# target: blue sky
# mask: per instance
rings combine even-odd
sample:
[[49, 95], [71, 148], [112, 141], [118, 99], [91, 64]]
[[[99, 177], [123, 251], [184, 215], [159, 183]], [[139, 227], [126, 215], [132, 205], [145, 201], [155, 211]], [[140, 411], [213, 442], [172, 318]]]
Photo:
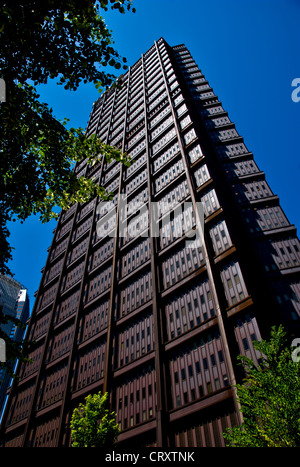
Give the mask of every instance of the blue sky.
[[[300, 229], [299, 191], [300, 175], [299, 145], [300, 123], [300, 103], [293, 102], [291, 84], [294, 78], [300, 78], [300, 0], [132, 0], [137, 12], [122, 15], [117, 12], [104, 13], [107, 25], [112, 30], [116, 49], [132, 65], [162, 36], [171, 46], [183, 43], [189, 48], [195, 60], [228, 112], [238, 131], [244, 138], [246, 146], [252, 151], [259, 168], [265, 172], [267, 181], [274, 193], [279, 196], [282, 207], [291, 223]], [[47, 250], [51, 243], [56, 223], [42, 224], [35, 218], [29, 218], [24, 224], [14, 223], [9, 226], [11, 232], [10, 243], [14, 246], [13, 259], [9, 264], [16, 278], [28, 288], [31, 308], [34, 302], [33, 294], [38, 289], [41, 277], [41, 269], [46, 262]], [[39, 88], [41, 100], [50, 104], [57, 118], [69, 117], [71, 126], [85, 128], [94, 102], [100, 95], [93, 85], [83, 85], [75, 92], [66, 91], [52, 82]]]

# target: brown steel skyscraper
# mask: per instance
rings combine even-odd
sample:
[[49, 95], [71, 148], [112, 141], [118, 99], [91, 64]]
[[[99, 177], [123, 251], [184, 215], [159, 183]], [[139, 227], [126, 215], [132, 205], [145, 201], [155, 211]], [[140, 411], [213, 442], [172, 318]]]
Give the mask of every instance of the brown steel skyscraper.
[[[104, 160], [90, 168], [84, 160], [75, 167], [76, 173], [97, 179], [114, 196], [110, 204], [94, 199], [61, 214], [43, 273], [27, 334], [29, 340], [35, 341], [30, 357], [34, 363], [18, 365], [19, 380], [14, 381], [2, 426], [2, 439], [5, 446], [68, 446], [70, 442], [69, 422], [72, 411], [90, 392], [108, 391], [121, 428], [119, 445], [188, 447], [203, 446], [225, 446], [222, 434], [227, 427], [239, 422], [237, 406], [232, 386], [240, 377], [236, 367], [236, 356], [241, 353], [256, 359], [252, 341], [269, 336], [270, 325], [282, 323], [291, 336], [299, 334], [300, 292], [299, 276], [300, 264], [299, 243], [294, 226], [290, 224], [265, 178], [218, 98], [184, 45], [170, 47], [161, 37], [120, 80], [122, 87], [108, 90], [94, 105], [87, 128], [87, 135], [96, 133], [102, 140], [127, 152], [133, 160], [130, 167]], [[201, 231], [202, 211], [204, 218], [204, 240], [188, 247], [191, 237]], [[121, 203], [126, 194], [126, 205]]]

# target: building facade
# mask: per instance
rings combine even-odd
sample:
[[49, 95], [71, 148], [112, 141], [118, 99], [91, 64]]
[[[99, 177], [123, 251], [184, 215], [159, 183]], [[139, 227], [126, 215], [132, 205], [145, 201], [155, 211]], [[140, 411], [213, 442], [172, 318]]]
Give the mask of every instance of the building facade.
[[[29, 316], [29, 299], [27, 291], [19, 282], [7, 276], [0, 275], [0, 305], [3, 314], [19, 320], [22, 325], [24, 326]], [[21, 342], [24, 337], [25, 331], [21, 326], [16, 326], [15, 322], [11, 321], [7, 321], [6, 323], [0, 323], [1, 331], [9, 337], [13, 342]], [[5, 368], [0, 368], [0, 415], [2, 413], [5, 402], [7, 390], [11, 377]], [[6, 363], [6, 356], [7, 356], [5, 339], [3, 339], [4, 349], [4, 360]], [[16, 363], [16, 360], [9, 362], [12, 371]]]
[[96, 199], [74, 206], [60, 216], [37, 295], [27, 335], [35, 343], [29, 356], [34, 363], [19, 365], [18, 372], [20, 379], [13, 384], [2, 427], [2, 438], [5, 446], [70, 446], [70, 418], [73, 410], [89, 393], [109, 391], [111, 407], [116, 412], [121, 431], [118, 442], [120, 446], [170, 446], [175, 447], [224, 446], [223, 431], [240, 421], [239, 409], [232, 386], [241, 377], [235, 359], [240, 353], [258, 360], [252, 341], [269, 336], [270, 325], [282, 323], [291, 337], [299, 332], [300, 294], [300, 247], [295, 227], [289, 222], [280, 206], [278, 196], [274, 194], [216, 94], [184, 45], [171, 47], [161, 37], [119, 80], [121, 86], [109, 90], [94, 104], [87, 128], [87, 135], [96, 134], [105, 142], [126, 151], [132, 158], [131, 167], [104, 159], [92, 167], [84, 160], [75, 167], [76, 174], [91, 177], [113, 194], [110, 203]]

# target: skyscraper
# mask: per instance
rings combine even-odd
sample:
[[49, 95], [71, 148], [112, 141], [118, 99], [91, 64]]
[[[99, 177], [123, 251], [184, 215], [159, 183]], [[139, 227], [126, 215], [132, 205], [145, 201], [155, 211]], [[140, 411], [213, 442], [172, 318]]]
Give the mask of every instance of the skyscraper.
[[[18, 319], [21, 324], [24, 326], [29, 316], [29, 299], [27, 289], [17, 281], [7, 276], [0, 275], [0, 306], [2, 309], [2, 313], [6, 316], [10, 316], [15, 319]], [[6, 323], [0, 323], [1, 327], [1, 331], [7, 335], [11, 341], [17, 342], [21, 342], [25, 333], [24, 328], [17, 326], [13, 321], [9, 321]], [[5, 403], [6, 393], [11, 377], [7, 369], [1, 367], [0, 372], [0, 413], [1, 415]], [[14, 361], [10, 361], [11, 370], [13, 370], [16, 360]], [[4, 340], [5, 351], [6, 349], [6, 345]], [[5, 353], [5, 361], [6, 359], [6, 350]]]
[[120, 86], [108, 90], [94, 104], [87, 128], [87, 135], [96, 134], [105, 142], [126, 151], [133, 159], [130, 167], [103, 158], [95, 166], [88, 166], [85, 159], [75, 166], [76, 175], [92, 177], [113, 194], [110, 203], [95, 199], [83, 204], [75, 205], [60, 216], [38, 291], [27, 335], [34, 343], [31, 354], [32, 364], [21, 364], [18, 369], [19, 380], [14, 383], [2, 426], [4, 446], [66, 446], [70, 444], [70, 418], [73, 410], [89, 393], [109, 391], [111, 408], [116, 411], [120, 429], [119, 446], [224, 446], [223, 433], [227, 427], [240, 422], [238, 406], [232, 386], [240, 377], [236, 365], [238, 353], [257, 359], [253, 341], [269, 335], [270, 325], [282, 323], [291, 336], [299, 334], [300, 292], [299, 282], [300, 248], [295, 226], [291, 225], [248, 148], [203, 74], [184, 45], [171, 47], [161, 37], [119, 80]]

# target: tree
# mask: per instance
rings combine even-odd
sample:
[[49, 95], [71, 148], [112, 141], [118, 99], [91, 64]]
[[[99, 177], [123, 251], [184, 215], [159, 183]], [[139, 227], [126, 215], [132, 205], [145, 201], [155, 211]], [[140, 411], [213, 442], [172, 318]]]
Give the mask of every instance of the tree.
[[66, 129], [66, 121], [58, 121], [47, 104], [40, 102], [36, 87], [40, 84], [46, 84], [49, 79], [55, 79], [67, 89], [75, 91], [81, 83], [93, 82], [97, 88], [118, 84], [114, 75], [104, 70], [108, 65], [112, 70], [127, 69], [126, 59], [121, 57], [114, 48], [111, 31], [107, 27], [101, 13], [107, 11], [109, 7], [122, 13], [126, 10], [134, 12], [131, 0], [46, 0], [42, 2], [38, 0], [10, 0], [2, 2], [0, 9], [0, 60], [1, 76], [6, 86], [6, 102], [2, 102], [0, 108], [0, 273], [12, 274], [7, 265], [12, 249], [8, 241], [9, 233], [7, 226], [8, 221], [18, 219], [23, 221], [32, 214], [40, 214], [43, 222], [58, 217], [54, 207], [66, 209], [76, 202], [85, 202], [92, 196], [107, 197], [105, 190], [84, 177], [76, 178], [72, 171], [75, 162], [87, 157], [88, 163], [95, 164], [104, 157], [109, 159], [114, 158], [125, 163], [129, 160], [127, 155], [116, 149], [104, 144], [96, 138], [86, 138], [83, 129]]
[[254, 361], [243, 356], [238, 357], [244, 367], [247, 375], [244, 383], [236, 386], [244, 420], [242, 425], [228, 429], [224, 436], [229, 446], [240, 447], [300, 447], [300, 363], [292, 357], [292, 352], [286, 343], [286, 336], [283, 326], [272, 327], [269, 341], [264, 340], [254, 343], [255, 348], [260, 352], [262, 356], [260, 365], [256, 365]]
[[100, 393], [93, 395], [89, 395], [85, 398], [86, 404], [80, 404], [79, 407], [74, 409], [71, 420], [71, 429], [72, 447], [97, 447], [109, 449], [113, 447], [116, 441], [119, 432], [119, 428], [115, 420], [115, 413], [108, 410], [108, 392], [103, 395]]
[[[118, 149], [108, 146], [95, 137], [87, 138], [83, 129], [66, 128], [67, 120], [58, 121], [47, 104], [41, 102], [35, 86], [47, 83], [49, 79], [55, 79], [68, 90], [76, 90], [81, 83], [93, 82], [97, 88], [119, 85], [114, 75], [106, 70], [107, 65], [112, 70], [127, 69], [126, 58], [122, 58], [114, 48], [111, 31], [107, 27], [101, 14], [110, 8], [124, 14], [126, 9], [133, 12], [132, 0], [11, 0], [0, 3], [0, 54], [1, 84], [6, 83], [6, 101], [0, 103], [0, 274], [13, 275], [7, 264], [12, 257], [12, 247], [9, 242], [8, 222], [18, 220], [22, 222], [32, 214], [39, 214], [42, 223], [58, 217], [57, 206], [64, 211], [77, 202], [87, 202], [93, 195], [107, 200], [109, 196], [105, 189], [84, 177], [77, 178], [72, 170], [76, 162], [86, 158], [89, 165], [99, 164], [102, 158], [114, 159], [128, 164], [129, 157]], [[21, 350], [24, 346], [18, 347], [6, 336], [7, 348], [22, 361], [27, 361]]]

